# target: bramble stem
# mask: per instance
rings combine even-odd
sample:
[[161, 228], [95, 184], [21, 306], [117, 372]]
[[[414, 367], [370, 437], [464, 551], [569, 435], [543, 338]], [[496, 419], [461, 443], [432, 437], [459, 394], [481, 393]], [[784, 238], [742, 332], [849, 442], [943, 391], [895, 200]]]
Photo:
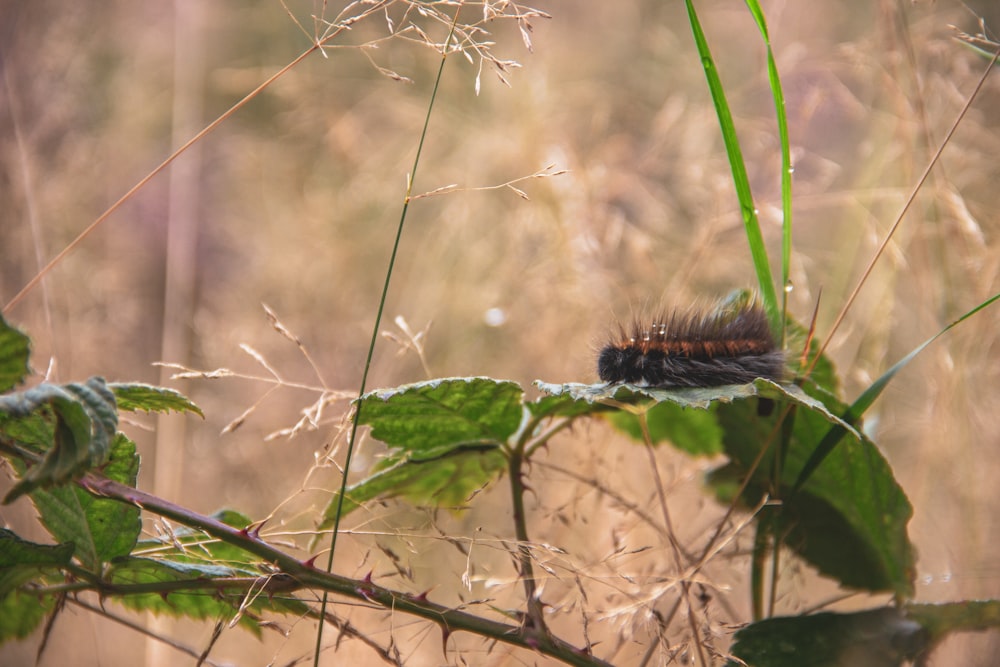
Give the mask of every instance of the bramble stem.
[[[463, 630], [514, 646], [535, 651], [570, 665], [585, 667], [610, 667], [610, 664], [567, 642], [531, 627], [513, 625], [496, 621], [431, 602], [423, 595], [416, 595], [383, 587], [367, 579], [357, 580], [326, 572], [305, 561], [272, 546], [250, 531], [233, 527], [215, 519], [95, 473], [86, 473], [76, 484], [96, 496], [130, 504], [189, 527], [201, 530], [220, 541], [236, 546], [276, 566], [281, 573], [270, 578], [283, 593], [303, 589], [321, 590], [368, 603], [385, 609], [409, 614], [435, 622], [447, 632]], [[170, 590], [171, 582], [163, 582], [156, 592]], [[221, 588], [241, 582], [229, 579]], [[147, 587], [128, 592], [154, 592]]]

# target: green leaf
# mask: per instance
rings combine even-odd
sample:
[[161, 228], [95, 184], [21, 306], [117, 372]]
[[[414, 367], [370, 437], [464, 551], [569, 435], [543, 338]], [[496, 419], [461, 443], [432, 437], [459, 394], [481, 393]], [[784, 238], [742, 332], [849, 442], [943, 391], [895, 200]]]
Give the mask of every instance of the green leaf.
[[[144, 584], [153, 589], [148, 592], [131, 594], [118, 599], [129, 608], [201, 619], [233, 616], [247, 596], [246, 583], [233, 582], [228, 586], [224, 580], [236, 578], [259, 579], [254, 595], [264, 600], [253, 600], [247, 611], [267, 610], [301, 615], [308, 611], [304, 604], [293, 598], [280, 598], [270, 588], [263, 595], [261, 589], [268, 581], [258, 557], [234, 545], [210, 538], [204, 532], [183, 526], [176, 526], [165, 540], [146, 539], [138, 543], [133, 554], [156, 553], [156, 558], [129, 556], [113, 560], [109, 575], [113, 582], [120, 584]], [[243, 529], [252, 523], [248, 517], [232, 510], [224, 510], [213, 514], [214, 518], [228, 525]], [[251, 617], [243, 616], [240, 622], [257, 633], [258, 625]], [[167, 585], [191, 581], [190, 587]], [[217, 584], [207, 585], [207, 581], [217, 581]]]
[[523, 391], [517, 383], [484, 378], [445, 378], [372, 392], [361, 398], [359, 423], [371, 425], [371, 436], [394, 448], [413, 451], [433, 450], [436, 454], [448, 449], [474, 443], [504, 443], [517, 429], [523, 417]]
[[[141, 529], [140, 508], [113, 500], [98, 498], [78, 487], [62, 486], [50, 489], [34, 491], [31, 496], [43, 523], [56, 540], [63, 542], [73, 542], [76, 546], [75, 556], [83, 566], [95, 573], [99, 571], [102, 564], [114, 558], [130, 553], [135, 544]], [[119, 434], [115, 437], [110, 460], [102, 470], [108, 478], [135, 487], [139, 466], [139, 458], [135, 453], [135, 445], [125, 435]]]
[[[452, 507], [464, 505], [472, 495], [496, 479], [506, 467], [507, 458], [496, 444], [481, 447], [455, 448], [435, 457], [418, 459], [405, 457], [347, 489], [341, 515], [346, 515], [368, 501], [377, 498], [401, 497], [413, 504]], [[327, 507], [319, 529], [327, 529], [333, 525], [338, 505], [338, 493]]]
[[755, 384], [739, 385], [732, 385], [704, 388], [680, 388], [666, 389], [626, 384], [611, 384], [601, 383], [588, 385], [577, 383], [553, 384], [537, 381], [536, 386], [545, 393], [577, 403], [614, 406], [626, 403], [636, 403], [648, 399], [659, 402], [670, 402], [682, 407], [706, 409], [714, 402], [719, 401], [729, 402], [758, 395]]
[[0, 598], [4, 597], [19, 586], [35, 577], [42, 572], [67, 565], [73, 556], [74, 546], [71, 542], [57, 545], [43, 545], [23, 540], [16, 534], [8, 529], [0, 528]]
[[30, 373], [29, 361], [30, 355], [30, 339], [19, 330], [9, 325], [0, 314], [0, 392], [6, 392], [24, 381], [25, 377]]
[[71, 542], [55, 545], [43, 545], [23, 540], [12, 531], [0, 528], [0, 644], [9, 639], [27, 637], [52, 608], [55, 601], [52, 596], [35, 595], [18, 588], [31, 581], [42, 583], [47, 579], [62, 580], [59, 569], [67, 565], [73, 556], [74, 546]]
[[[29, 468], [5, 498], [5, 504], [37, 488], [60, 484], [77, 477], [89, 469], [105, 463], [117, 428], [117, 411], [114, 397], [101, 377], [93, 377], [83, 384], [52, 385], [45, 383], [23, 392], [0, 397], [0, 413], [16, 418], [30, 417], [36, 410], [52, 420], [51, 440], [47, 443], [37, 442], [32, 444], [42, 445], [43, 457], [41, 462]], [[3, 419], [4, 431], [8, 430], [8, 419]]]
[[144, 584], [153, 582], [180, 581], [202, 578], [206, 579], [235, 577], [244, 574], [235, 569], [221, 564], [171, 560], [166, 558], [151, 558], [131, 556], [116, 559], [109, 570], [109, 579], [116, 584]]
[[829, 412], [798, 407], [781, 467], [781, 478], [776, 490], [774, 478], [780, 408], [763, 417], [749, 401], [716, 407], [726, 452], [731, 460], [729, 475], [743, 478], [769, 439], [774, 439], [748, 483], [744, 501], [752, 506], [767, 494], [780, 496], [782, 502], [777, 515], [778, 534], [786, 535], [784, 543], [821, 572], [850, 587], [874, 591], [892, 591], [903, 597], [912, 596], [915, 554], [906, 531], [913, 509], [876, 445], [852, 428], [847, 428], [845, 439], [816, 472], [807, 487], [797, 493], [791, 493], [794, 480], [815, 446], [830, 426]]
[[994, 630], [1000, 628], [1000, 600], [991, 599], [935, 604], [908, 604], [904, 606], [907, 616], [917, 622], [927, 631], [931, 644], [936, 644], [951, 634], [959, 632]]
[[7, 528], [0, 528], [0, 569], [22, 565], [38, 566], [47, 565], [66, 565], [72, 556], [73, 546], [70, 542], [57, 545], [44, 545], [21, 539], [17, 534]]
[[[218, 511], [211, 515], [215, 519], [229, 526], [242, 529], [254, 522], [246, 515], [234, 510], [228, 509], [224, 509]], [[188, 528], [183, 528], [183, 530], [188, 531]]]
[[[208, 564], [175, 563], [171, 561], [137, 557], [126, 557], [115, 561], [109, 569], [107, 577], [113, 585], [146, 585], [155, 590], [155, 585], [204, 579], [215, 579], [235, 576], [235, 572], [227, 567]], [[212, 589], [205, 589], [192, 585], [191, 589], [172, 592], [165, 586], [158, 591], [120, 596], [117, 600], [125, 606], [135, 610], [156, 612], [199, 619], [212, 619], [231, 614], [235, 603], [223, 601]]]
[[[0, 411], [0, 433], [10, 441], [30, 452], [40, 456], [50, 449], [53, 438], [53, 426], [55, 418], [50, 408], [46, 406], [25, 417], [13, 417]], [[23, 473], [26, 466], [21, 458], [8, 454], [12, 460], [21, 463], [19, 473]]]
[[204, 418], [204, 414], [199, 407], [182, 394], [172, 389], [138, 383], [112, 383], [108, 385], [116, 397], [119, 410], [133, 412], [138, 411], [166, 413], [170, 411], [194, 413]]
[[603, 404], [580, 399], [561, 389], [571, 385], [562, 385], [550, 384], [536, 379], [533, 384], [543, 391], [552, 392], [528, 403], [527, 407], [533, 416], [537, 418], [548, 417], [558, 417], [573, 418], [585, 415], [594, 415], [606, 412], [614, 409]]
[[209, 563], [195, 563], [135, 557], [117, 559], [109, 569], [108, 578], [113, 584], [141, 586], [149, 590], [115, 598], [123, 605], [134, 610], [182, 616], [198, 620], [240, 617], [240, 624], [259, 634], [259, 623], [251, 614], [265, 611], [301, 615], [308, 612], [307, 605], [295, 598], [273, 594], [275, 590], [264, 588], [270, 582], [283, 582], [294, 588], [294, 583], [285, 578], [270, 579], [258, 571], [254, 576], [258, 578], [250, 589], [245, 581], [226, 582], [233, 577], [247, 578], [243, 573], [225, 566]]
[[[913, 510], [876, 445], [833, 414], [846, 407], [820, 388], [814, 387], [824, 398], [816, 399], [795, 385], [779, 385], [761, 378], [748, 385], [686, 389], [660, 389], [629, 385], [535, 384], [548, 394], [587, 404], [623, 407], [622, 415], [636, 409], [663, 410], [664, 418], [688, 419], [689, 408], [712, 408], [701, 415], [716, 427], [699, 423], [705, 431], [691, 430], [696, 436], [685, 441], [687, 424], [672, 426], [651, 422], [653, 441], [668, 440], [683, 450], [696, 453], [716, 451], [714, 441], [721, 434], [721, 445], [732, 462], [709, 480], [724, 500], [729, 499], [770, 437], [777, 443], [782, 431], [776, 422], [786, 404], [796, 406], [795, 417], [781, 466], [783, 503], [777, 525], [788, 535], [786, 544], [823, 573], [850, 587], [879, 591], [890, 590], [906, 597], [913, 592], [914, 555], [906, 530]], [[808, 489], [796, 495], [790, 492], [792, 482], [818, 441], [832, 424], [843, 429], [850, 442], [817, 472]], [[776, 467], [774, 443], [756, 469], [747, 488], [746, 504], [754, 505], [765, 493], [773, 495], [772, 472]], [[642, 440], [634, 415], [613, 418], [613, 423], [626, 425], [625, 431]], [[770, 399], [778, 404], [764, 415], [756, 398]]]
[[5, 596], [0, 597], [0, 644], [11, 639], [22, 639], [28, 636], [42, 621], [55, 605], [55, 599], [50, 596], [39, 596], [16, 590], [10, 592]]
[[589, 404], [602, 404], [610, 406], [643, 402], [646, 398], [658, 402], [669, 402], [681, 407], [706, 409], [715, 404], [726, 404], [754, 397], [790, 401], [819, 415], [828, 422], [844, 426], [856, 436], [856, 431], [838, 418], [819, 400], [812, 397], [795, 385], [782, 385], [760, 378], [749, 384], [699, 388], [675, 388], [667, 389], [624, 384], [609, 385], [602, 383], [591, 385], [572, 383], [559, 385], [540, 382], [535, 383], [540, 390], [554, 396], [559, 396]]
[[[440, 379], [372, 392], [362, 397], [358, 406], [360, 423], [370, 425], [372, 436], [389, 446], [391, 454], [375, 474], [349, 488], [343, 503], [342, 515], [354, 510], [363, 502], [380, 497], [402, 497], [412, 502], [448, 506], [461, 505], [476, 491], [497, 478], [505, 458], [500, 448], [518, 431], [527, 413], [523, 403], [523, 391], [517, 383], [474, 377]], [[335, 494], [325, 511], [320, 525], [325, 528], [334, 524], [340, 502], [340, 494]]]
[[[164, 539], [145, 539], [137, 543], [133, 553], [138, 554], [145, 552], [155, 551], [159, 558], [177, 563], [204, 564], [222, 564], [233, 570], [250, 576], [259, 573], [259, 558], [235, 545], [208, 537], [204, 532], [183, 526], [175, 526]], [[252, 524], [252, 520], [240, 513], [232, 510], [221, 510], [211, 516], [227, 525], [243, 530]]]
[[[687, 409], [670, 402], [659, 402], [645, 409], [645, 418], [652, 444], [669, 442], [679, 449], [691, 455], [712, 456], [722, 452], [722, 432], [718, 425], [714, 414], [706, 410]], [[644, 437], [640, 421], [640, 416], [624, 410], [610, 413], [608, 418], [614, 426], [636, 440], [643, 441]]]
[[[870, 667], [897, 667], [920, 656], [928, 647], [928, 635], [923, 627], [897, 608], [884, 608], [848, 614], [826, 613], [794, 617], [777, 617], [753, 623], [739, 631], [731, 651], [733, 655], [752, 667], [845, 667], [859, 665]], [[730, 661], [727, 666], [734, 667], [742, 663]]]

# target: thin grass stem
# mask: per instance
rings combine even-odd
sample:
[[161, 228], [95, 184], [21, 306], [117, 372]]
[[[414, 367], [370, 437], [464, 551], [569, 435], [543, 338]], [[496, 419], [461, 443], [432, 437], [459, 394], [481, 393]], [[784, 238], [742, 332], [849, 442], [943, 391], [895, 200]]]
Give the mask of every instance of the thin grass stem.
[[884, 252], [940, 157], [975, 100], [1000, 57], [1000, 48], [993, 55], [993, 56], [969, 97], [918, 180], [885, 237], [867, 266], [858, 282], [840, 311], [829, 333], [826, 337], [805, 373], [807, 378], [822, 356], [878, 261]]
[[[460, 4], [456, 9], [449, 34], [444, 43], [442, 50], [440, 63], [432, 91], [412, 168], [407, 179], [407, 187], [392, 249], [373, 327], [353, 417], [343, 471], [341, 486], [331, 536], [331, 542], [326, 565], [326, 572], [332, 572], [348, 478], [363, 406], [362, 398], [367, 388], [368, 377], [386, 300], [401, 240], [412, 192], [413, 181], [416, 175], [436, 97], [440, 84], [448, 54], [448, 48], [456, 29], [462, 5]], [[314, 666], [319, 667], [324, 623], [318, 625], [314, 654]], [[328, 602], [328, 592], [324, 591], [321, 603], [321, 617], [325, 615]]]

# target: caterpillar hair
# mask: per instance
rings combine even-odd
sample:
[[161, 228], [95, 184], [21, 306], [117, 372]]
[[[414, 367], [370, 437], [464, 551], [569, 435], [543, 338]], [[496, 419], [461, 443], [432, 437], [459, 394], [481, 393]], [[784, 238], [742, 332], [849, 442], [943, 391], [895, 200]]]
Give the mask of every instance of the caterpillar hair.
[[610, 383], [624, 383], [661, 388], [680, 387], [709, 387], [733, 384], [746, 384], [759, 377], [781, 382], [785, 374], [785, 355], [776, 346], [766, 314], [756, 299], [751, 297], [728, 302], [708, 311], [694, 309], [657, 316], [647, 323], [637, 319], [630, 328], [620, 326], [615, 338], [602, 349], [598, 358], [598, 373], [601, 380]]

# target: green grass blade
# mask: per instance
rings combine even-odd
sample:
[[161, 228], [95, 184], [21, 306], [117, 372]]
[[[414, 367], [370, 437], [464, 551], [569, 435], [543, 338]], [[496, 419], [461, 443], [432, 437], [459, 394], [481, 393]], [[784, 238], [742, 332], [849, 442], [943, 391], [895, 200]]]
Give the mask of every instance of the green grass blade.
[[[746, 0], [747, 5], [757, 25], [767, 49], [767, 61], [769, 82], [774, 100], [775, 106], [777, 126], [782, 155], [781, 180], [782, 206], [782, 255], [781, 259], [782, 279], [782, 313], [787, 313], [787, 292], [784, 288], [789, 285], [790, 259], [792, 240], [792, 191], [791, 186], [792, 168], [790, 154], [790, 148], [785, 101], [764, 15], [757, 0]], [[782, 327], [782, 345], [784, 341], [784, 327]], [[783, 316], [782, 323], [787, 320]]]
[[[897, 373], [907, 365], [924, 349], [938, 338], [957, 325], [1000, 299], [1000, 292], [966, 313], [920, 345], [895, 364], [863, 392], [841, 417], [843, 422], [854, 425], [874, 402]], [[793, 487], [793, 493], [797, 492], [841, 440], [845, 432], [843, 426], [835, 424], [829, 430], [804, 465]]]
[[779, 331], [782, 320], [779, 312], [773, 280], [746, 169], [728, 102], [705, 36], [691, 0], [685, 1], [693, 34], [717, 114], [732, 171], [734, 183], [757, 277], [759, 290], [770, 321], [774, 330]]

